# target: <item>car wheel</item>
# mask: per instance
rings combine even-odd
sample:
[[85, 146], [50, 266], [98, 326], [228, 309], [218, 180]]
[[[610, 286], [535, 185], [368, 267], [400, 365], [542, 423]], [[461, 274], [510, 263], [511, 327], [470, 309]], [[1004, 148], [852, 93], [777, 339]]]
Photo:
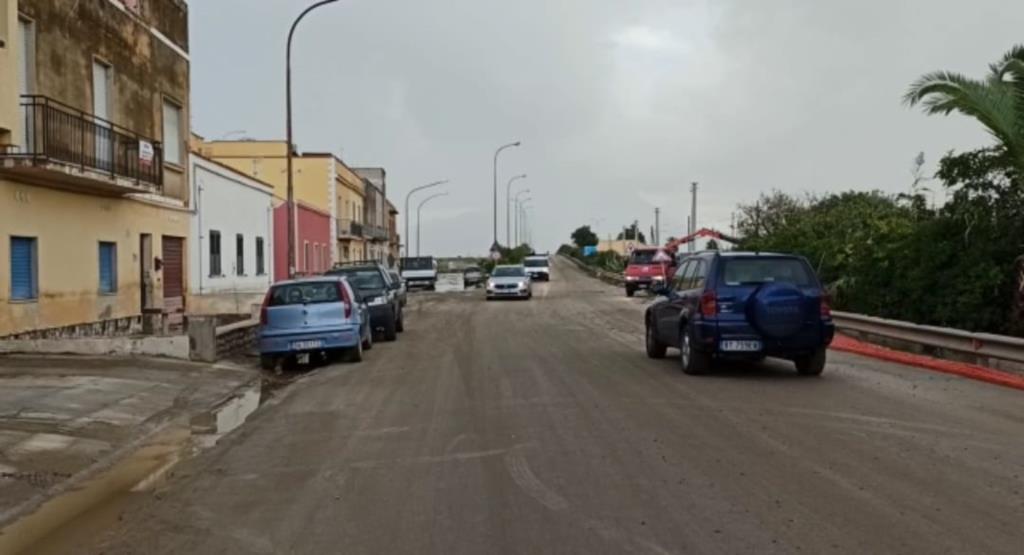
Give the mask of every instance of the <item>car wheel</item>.
[[646, 346], [646, 353], [649, 358], [656, 359], [661, 359], [665, 357], [667, 348], [665, 344], [658, 340], [655, 327], [648, 321], [646, 325], [646, 338], [645, 342]]
[[276, 369], [278, 361], [277, 357], [272, 356], [268, 355], [260, 355], [260, 366], [262, 370], [270, 371], [274, 371]]
[[683, 336], [680, 347], [680, 359], [683, 372], [689, 375], [702, 375], [708, 373], [711, 368], [711, 355], [698, 351], [693, 346], [689, 333], [684, 330], [681, 336]]
[[347, 362], [354, 363], [361, 362], [363, 359], [364, 350], [364, 346], [363, 342], [359, 342], [356, 346], [350, 349], [347, 354]]
[[626, 296], [629, 297], [633, 297], [635, 292], [635, 289], [631, 287], [627, 286], [625, 289]]
[[383, 333], [383, 337], [385, 341], [395, 341], [397, 338], [397, 320], [395, 316], [393, 316], [385, 323]]
[[361, 342], [364, 351], [372, 350], [373, 346], [373, 330], [368, 326], [365, 338]]
[[825, 348], [821, 348], [809, 355], [798, 357], [794, 360], [797, 371], [802, 375], [815, 376], [821, 375], [826, 365], [827, 351]]

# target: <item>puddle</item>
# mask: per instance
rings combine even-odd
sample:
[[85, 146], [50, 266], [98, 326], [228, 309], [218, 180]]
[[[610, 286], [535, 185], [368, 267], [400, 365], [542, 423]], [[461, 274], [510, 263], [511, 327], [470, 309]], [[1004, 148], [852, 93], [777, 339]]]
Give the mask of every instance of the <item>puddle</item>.
[[132, 499], [161, 485], [172, 468], [183, 459], [214, 445], [225, 435], [238, 428], [260, 406], [261, 384], [253, 384], [252, 388], [242, 391], [205, 414], [195, 417], [191, 421], [173, 424], [148, 440], [132, 453], [98, 475], [45, 502], [31, 514], [22, 518], [0, 531], [0, 554], [12, 554], [27, 552], [43, 555], [73, 553], [90, 538], [115, 526], [124, 509]]

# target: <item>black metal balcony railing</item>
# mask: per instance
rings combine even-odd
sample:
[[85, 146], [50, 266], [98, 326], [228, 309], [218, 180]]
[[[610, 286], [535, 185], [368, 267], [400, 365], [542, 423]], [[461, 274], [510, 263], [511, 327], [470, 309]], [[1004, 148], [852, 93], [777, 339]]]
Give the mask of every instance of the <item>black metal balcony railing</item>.
[[387, 239], [387, 230], [381, 226], [371, 225], [365, 225], [364, 228], [364, 237], [368, 238], [372, 240], [383, 240]]
[[[48, 97], [37, 95], [22, 95], [21, 108], [25, 126], [19, 149], [0, 156], [29, 158], [36, 161], [58, 162], [93, 171], [133, 180], [138, 186], [162, 188], [163, 179], [163, 149], [160, 143], [106, 120], [73, 108]], [[143, 141], [152, 146], [152, 154], [149, 160], [142, 160]]]
[[361, 237], [363, 233], [363, 225], [359, 222], [352, 220], [342, 219], [337, 221], [338, 229], [338, 237]]

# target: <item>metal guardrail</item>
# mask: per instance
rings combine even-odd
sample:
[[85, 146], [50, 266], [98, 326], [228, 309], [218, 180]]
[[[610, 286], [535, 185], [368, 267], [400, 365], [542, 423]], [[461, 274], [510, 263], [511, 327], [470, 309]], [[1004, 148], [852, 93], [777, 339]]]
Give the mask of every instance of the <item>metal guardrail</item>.
[[916, 324], [894, 320], [843, 312], [833, 312], [833, 318], [839, 330], [849, 330], [872, 335], [970, 355], [1017, 362], [1024, 362], [1024, 338], [982, 333], [975, 333], [961, 330]]

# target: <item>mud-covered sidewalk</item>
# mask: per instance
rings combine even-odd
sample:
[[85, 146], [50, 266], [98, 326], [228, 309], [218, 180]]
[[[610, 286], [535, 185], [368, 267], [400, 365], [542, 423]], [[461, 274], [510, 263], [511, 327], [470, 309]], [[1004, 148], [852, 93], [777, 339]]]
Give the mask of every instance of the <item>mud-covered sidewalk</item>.
[[[155, 437], [173, 432], [180, 441], [162, 439], [164, 460], [154, 459], [136, 470], [140, 479], [180, 456], [177, 452], [194, 446], [188, 444], [193, 435], [218, 433], [218, 420], [226, 417], [217, 409], [242, 396], [259, 395], [259, 373], [253, 369], [229, 364], [213, 365], [161, 360], [64, 357], [0, 357], [0, 547], [18, 539], [11, 535], [26, 533], [16, 528], [18, 523], [43, 512], [63, 495], [80, 493], [122, 461], [145, 447]], [[59, 508], [57, 514], [73, 518], [75, 510], [88, 508], [81, 500], [75, 506]], [[47, 527], [45, 522], [37, 522], [31, 528]], [[48, 514], [46, 520], [62, 517]]]

